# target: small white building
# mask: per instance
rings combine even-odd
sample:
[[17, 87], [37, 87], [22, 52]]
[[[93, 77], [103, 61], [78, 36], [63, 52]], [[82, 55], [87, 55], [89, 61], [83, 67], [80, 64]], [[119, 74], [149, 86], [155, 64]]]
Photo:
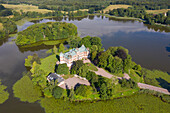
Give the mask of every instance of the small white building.
[[47, 80], [50, 82], [54, 80], [54, 83], [57, 79], [57, 84], [60, 85], [64, 83], [64, 78], [59, 75], [59, 74], [56, 73], [52, 73], [47, 76]]

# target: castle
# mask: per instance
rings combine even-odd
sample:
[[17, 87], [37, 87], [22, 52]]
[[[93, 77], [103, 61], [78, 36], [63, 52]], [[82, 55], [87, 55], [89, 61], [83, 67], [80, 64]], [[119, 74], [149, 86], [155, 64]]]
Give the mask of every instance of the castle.
[[61, 51], [60, 56], [60, 62], [59, 63], [61, 64], [66, 63], [68, 67], [72, 67], [71, 66], [73, 62], [74, 61], [75, 61], [83, 59], [87, 59], [89, 56], [89, 48], [87, 48], [83, 45], [79, 48], [74, 48], [69, 51], [70, 52], [62, 53]]

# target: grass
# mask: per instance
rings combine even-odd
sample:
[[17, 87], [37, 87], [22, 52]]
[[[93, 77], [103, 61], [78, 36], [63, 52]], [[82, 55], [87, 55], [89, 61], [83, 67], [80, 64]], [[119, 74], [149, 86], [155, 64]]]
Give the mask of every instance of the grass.
[[143, 83], [144, 82], [143, 78], [138, 75], [137, 73], [138, 72], [134, 70], [132, 69], [131, 68], [130, 73], [129, 75], [131, 79], [138, 83], [139, 82]]
[[160, 98], [145, 94], [138, 94], [127, 97], [116, 99], [109, 100], [103, 101], [94, 101], [78, 102], [74, 102], [64, 101], [60, 99], [48, 98], [42, 98], [40, 102], [41, 106], [44, 108], [46, 113], [87, 113], [92, 113], [90, 112], [97, 113], [167, 113], [170, 111], [169, 104], [162, 101]]
[[23, 48], [34, 47], [38, 46], [43, 45], [43, 44], [48, 46], [52, 45], [50, 46], [55, 45], [57, 45], [61, 43], [63, 43], [68, 39], [63, 39], [59, 40], [48, 40], [44, 41], [46, 40], [42, 41], [41, 41], [27, 45], [24, 45], [20, 47]]
[[105, 13], [110, 10], [121, 8], [128, 9], [126, 8], [131, 7], [131, 5], [111, 5], [107, 7], [102, 11]]
[[74, 77], [74, 75], [66, 75], [62, 76], [64, 79], [66, 79]]
[[94, 71], [98, 71], [98, 70], [94, 64], [90, 63], [86, 63], [86, 65], [89, 69]]
[[152, 14], [158, 14], [168, 12], [170, 9], [162, 9], [160, 10], [146, 10], [147, 13]]
[[4, 24], [0, 23], [0, 30], [3, 30], [3, 25]]
[[48, 45], [56, 45], [62, 43], [63, 43], [68, 39], [64, 39], [60, 40], [55, 40], [49, 41], [51, 40], [47, 41], [43, 41], [43, 44]]
[[143, 69], [143, 74], [144, 82], [147, 84], [153, 85], [159, 87], [165, 88], [169, 90], [170, 90], [170, 84], [169, 86], [170, 80], [170, 75], [168, 73], [157, 70], [151, 70]]
[[55, 55], [51, 55], [43, 59], [41, 59], [41, 63], [40, 68], [46, 72], [48, 75], [50, 72], [54, 72], [56, 63], [57, 61], [56, 55], [54, 54]]
[[43, 9], [38, 9], [38, 6], [29, 5], [23, 4], [18, 5], [8, 4], [2, 4], [5, 8], [9, 8], [14, 10], [18, 12], [20, 12], [22, 10], [24, 12], [29, 12], [27, 11], [33, 12], [33, 11], [37, 12], [45, 14], [43, 13], [53, 12], [51, 10]]
[[[81, 9], [73, 11], [75, 13], [77, 13], [77, 11], [89, 11], [89, 9]], [[66, 11], [61, 11], [61, 13], [62, 13], [65, 14], [63, 13], [68, 14], [68, 12]], [[71, 10], [71, 12], [72, 12], [72, 11]]]

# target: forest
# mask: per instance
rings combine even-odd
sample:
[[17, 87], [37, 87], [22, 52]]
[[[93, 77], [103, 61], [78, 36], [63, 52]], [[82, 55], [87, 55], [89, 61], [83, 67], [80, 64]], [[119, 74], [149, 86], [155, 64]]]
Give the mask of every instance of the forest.
[[152, 25], [156, 23], [166, 24], [170, 24], [170, 11], [167, 12], [167, 16], [166, 16], [163, 14], [156, 14], [158, 15], [148, 14], [146, 12], [145, 7], [141, 7], [135, 6], [134, 7], [130, 7], [127, 9], [120, 8], [111, 10], [108, 12], [108, 14], [116, 16], [127, 17], [132, 17], [139, 18], [146, 21], [144, 22], [151, 25]]
[[36, 24], [29, 27], [25, 30], [21, 32], [18, 33], [18, 36], [16, 40], [16, 44], [19, 45], [26, 45], [41, 41], [54, 40], [64, 39], [71, 38], [77, 35], [77, 28], [74, 24], [70, 23], [60, 22], [50, 22], [46, 23]]
[[2, 5], [0, 5], [0, 16], [8, 16], [13, 14], [11, 9], [8, 9], [6, 8]]
[[11, 33], [15, 33], [17, 30], [17, 25], [16, 24], [12, 19], [8, 18], [5, 18], [1, 19], [0, 17], [0, 23], [2, 23], [3, 28], [4, 29], [0, 30], [0, 39], [1, 39], [7, 36]]

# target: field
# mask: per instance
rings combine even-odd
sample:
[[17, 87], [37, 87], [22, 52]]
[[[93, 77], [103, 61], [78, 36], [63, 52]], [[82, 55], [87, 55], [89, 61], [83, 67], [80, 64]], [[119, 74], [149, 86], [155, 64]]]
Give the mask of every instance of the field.
[[3, 30], [3, 25], [4, 24], [0, 23], [0, 30]]
[[21, 9], [23, 12], [28, 12], [29, 11], [33, 12], [33, 11], [41, 13], [45, 13], [52, 12], [51, 10], [43, 9], [38, 9], [38, 6], [28, 5], [24, 4], [16, 5], [6, 4], [2, 4], [5, 8], [9, 8], [14, 10], [18, 12], [20, 12]]
[[132, 6], [129, 5], [111, 5], [107, 7], [103, 10], [105, 14], [106, 10], [107, 11], [120, 8], [125, 8], [125, 9]]
[[146, 10], [147, 13], [158, 14], [168, 12], [170, 9], [164, 9], [160, 10]]
[[40, 68], [49, 74], [50, 72], [54, 72], [56, 63], [57, 61], [56, 55], [51, 55], [41, 60], [41, 63]]
[[[89, 9], [81, 9], [73, 11], [75, 13], [77, 13], [77, 11], [89, 11]], [[66, 11], [60, 11], [63, 13], [68, 14], [68, 12]]]
[[41, 99], [40, 103], [43, 108], [45, 108], [46, 113], [87, 113], [91, 113], [93, 110], [93, 113], [168, 113], [170, 110], [169, 105], [170, 107], [170, 104], [163, 102], [160, 98], [145, 94], [138, 94], [128, 97], [124, 97], [124, 98], [109, 100], [105, 101], [89, 102], [83, 102], [77, 103], [79, 102], [74, 102], [72, 103], [68, 101], [64, 101], [60, 99], [49, 98], [45, 98]]

